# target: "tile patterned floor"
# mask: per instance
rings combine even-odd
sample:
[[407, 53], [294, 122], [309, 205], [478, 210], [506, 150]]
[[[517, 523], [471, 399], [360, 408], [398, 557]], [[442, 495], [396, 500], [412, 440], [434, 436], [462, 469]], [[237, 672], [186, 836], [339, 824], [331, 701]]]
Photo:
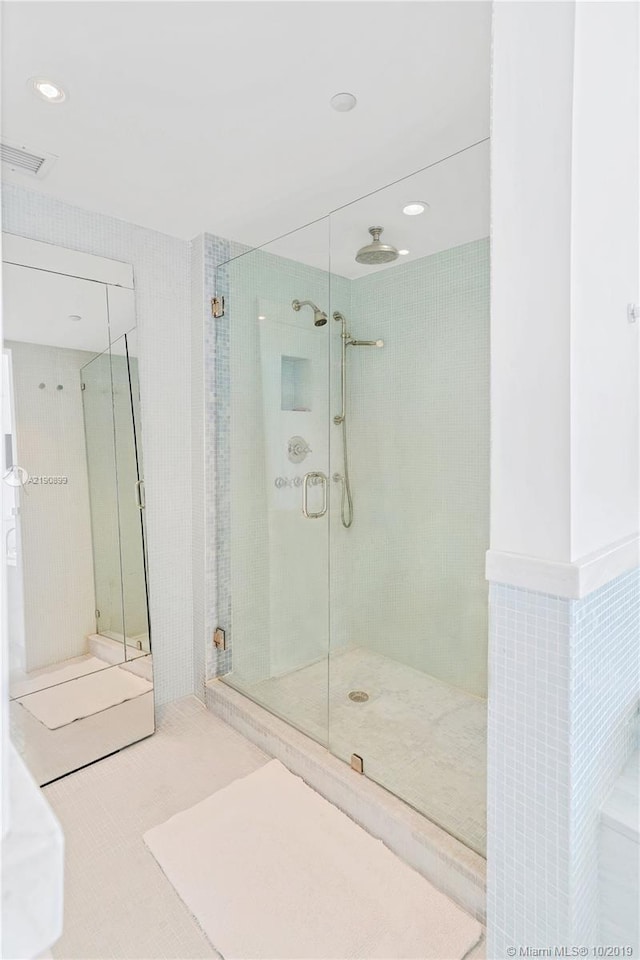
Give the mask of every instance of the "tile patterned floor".
[[[252, 698], [330, 748], [333, 753], [349, 763], [352, 752], [363, 756], [366, 774], [482, 855], [486, 854], [486, 701], [462, 691], [401, 663], [359, 647], [331, 656], [328, 670], [326, 660], [247, 687], [235, 681], [234, 685], [248, 693]], [[348, 695], [352, 690], [365, 691], [370, 696], [366, 702], [353, 702]]]
[[[65, 933], [52, 950], [54, 960], [107, 960], [113, 958], [132, 960], [211, 958], [219, 957], [141, 840], [146, 830], [268, 762], [269, 757], [234, 730], [207, 711], [194, 697], [165, 706], [159, 713], [156, 735], [46, 787], [44, 791], [64, 830], [66, 846]], [[484, 942], [473, 949], [467, 960], [484, 960]]]
[[150, 960], [154, 958], [209, 958], [218, 956], [142, 841], [143, 832], [263, 765], [269, 758], [237, 732], [211, 715], [197, 699], [189, 698], [167, 706], [159, 713], [157, 734], [45, 788], [44, 793], [61, 823], [66, 839], [65, 932], [52, 951], [54, 958]]

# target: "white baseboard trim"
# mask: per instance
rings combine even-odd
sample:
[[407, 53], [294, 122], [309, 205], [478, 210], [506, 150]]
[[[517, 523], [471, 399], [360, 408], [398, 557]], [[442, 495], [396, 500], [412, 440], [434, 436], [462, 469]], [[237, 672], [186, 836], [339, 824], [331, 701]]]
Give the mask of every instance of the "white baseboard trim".
[[555, 562], [522, 555], [488, 549], [486, 556], [486, 580], [521, 587], [532, 591], [545, 593], [570, 599], [581, 599], [627, 571], [640, 567], [640, 535], [634, 535], [587, 556], [571, 562]]

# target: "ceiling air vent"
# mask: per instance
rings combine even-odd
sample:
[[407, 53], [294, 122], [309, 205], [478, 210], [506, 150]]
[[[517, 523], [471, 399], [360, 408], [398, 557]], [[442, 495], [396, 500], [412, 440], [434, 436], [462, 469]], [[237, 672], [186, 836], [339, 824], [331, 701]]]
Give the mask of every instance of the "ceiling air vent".
[[13, 144], [3, 140], [0, 144], [2, 165], [11, 171], [42, 179], [47, 173], [56, 160], [56, 156], [33, 150], [22, 145]]

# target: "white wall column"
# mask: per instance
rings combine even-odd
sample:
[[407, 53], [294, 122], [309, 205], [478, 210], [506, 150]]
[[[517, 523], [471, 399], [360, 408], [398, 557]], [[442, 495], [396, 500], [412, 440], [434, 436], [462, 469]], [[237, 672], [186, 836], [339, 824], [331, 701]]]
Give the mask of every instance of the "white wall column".
[[563, 561], [570, 558], [570, 375], [569, 360], [572, 98], [575, 12], [573, 3], [497, 2], [494, 6], [492, 141], [492, 278], [491, 361], [492, 421], [491, 550]]
[[492, 522], [486, 574], [491, 582], [489, 733], [488, 957], [498, 960], [524, 948], [591, 947], [598, 939], [597, 840], [600, 807], [636, 742], [633, 719], [640, 695], [640, 576], [638, 550], [638, 363], [640, 322], [627, 322], [627, 303], [638, 303], [638, 5], [631, 3], [575, 3], [497, 2], [494, 8], [492, 151]]

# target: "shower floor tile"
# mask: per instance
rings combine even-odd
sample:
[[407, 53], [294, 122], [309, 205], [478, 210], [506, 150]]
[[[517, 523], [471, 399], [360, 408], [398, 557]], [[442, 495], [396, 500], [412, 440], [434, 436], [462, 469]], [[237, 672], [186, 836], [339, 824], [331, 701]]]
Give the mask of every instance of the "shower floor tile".
[[[252, 698], [330, 748], [333, 753], [349, 763], [353, 752], [364, 758], [364, 773], [484, 856], [486, 846], [486, 701], [391, 659], [359, 647], [332, 655], [329, 662], [321, 661], [279, 677], [243, 687], [232, 675], [229, 679]], [[354, 703], [348, 696], [350, 691], [365, 691], [369, 700]]]

